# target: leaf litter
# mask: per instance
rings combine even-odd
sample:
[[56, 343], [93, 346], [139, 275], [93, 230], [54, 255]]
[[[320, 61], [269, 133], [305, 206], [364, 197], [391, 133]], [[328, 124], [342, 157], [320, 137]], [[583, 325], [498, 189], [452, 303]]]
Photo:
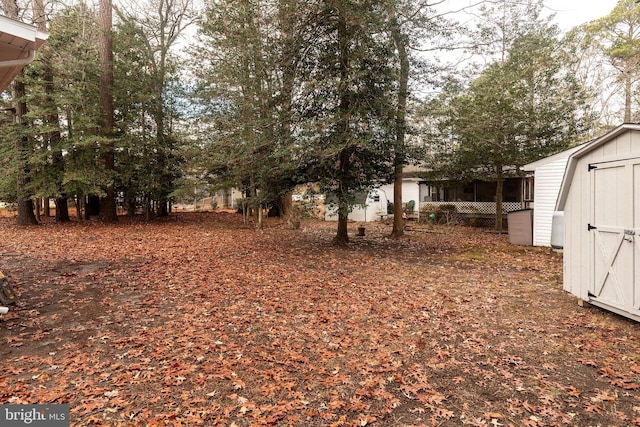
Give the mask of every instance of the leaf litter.
[[9, 278], [20, 299], [0, 321], [1, 353], [5, 368], [0, 374], [0, 403], [70, 403], [72, 425], [139, 426], [257, 426], [261, 425], [322, 426], [485, 426], [640, 425], [640, 329], [636, 323], [599, 309], [578, 307], [574, 298], [562, 290], [562, 256], [546, 249], [508, 245], [507, 236], [464, 227], [413, 227], [402, 240], [389, 238], [390, 226], [382, 223], [367, 224], [366, 237], [353, 236], [347, 249], [331, 246], [335, 223], [305, 221], [301, 230], [290, 230], [276, 219], [269, 219], [263, 233], [244, 228], [240, 216], [226, 213], [180, 213], [165, 221], [146, 222], [125, 218], [112, 227], [92, 222], [17, 228], [9, 218], [1, 218], [0, 268]]

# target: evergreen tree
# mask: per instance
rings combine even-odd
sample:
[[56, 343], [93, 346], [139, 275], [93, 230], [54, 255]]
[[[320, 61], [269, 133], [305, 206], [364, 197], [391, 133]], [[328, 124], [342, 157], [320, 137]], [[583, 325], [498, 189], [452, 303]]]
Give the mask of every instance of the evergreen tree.
[[[103, 162], [99, 161], [100, 148], [105, 142], [98, 132], [100, 119], [99, 102], [99, 31], [97, 11], [86, 4], [82, 3], [62, 10], [51, 20], [48, 53], [51, 57], [53, 80], [51, 99], [53, 103], [39, 103], [38, 115], [41, 122], [49, 124], [43, 129], [45, 136], [49, 131], [60, 135], [59, 147], [52, 145], [48, 161], [52, 173], [47, 173], [42, 183], [47, 185], [39, 190], [49, 194], [75, 196], [78, 219], [82, 219], [84, 200], [87, 195], [103, 196], [104, 189], [112, 175], [105, 170]], [[47, 117], [52, 117], [58, 114], [57, 129], [52, 120], [47, 121]], [[54, 183], [60, 182], [63, 187], [46, 190]], [[58, 154], [62, 154], [62, 162], [54, 161]], [[34, 87], [38, 87], [40, 79], [35, 79]], [[44, 86], [39, 92], [46, 93]], [[86, 214], [99, 214], [87, 211]]]
[[408, 123], [410, 116], [409, 103], [411, 92], [409, 83], [412, 78], [415, 85], [425, 86], [431, 84], [426, 75], [435, 74], [436, 64], [432, 59], [419, 59], [415, 52], [450, 50], [453, 36], [458, 34], [461, 30], [458, 25], [445, 19], [432, 7], [436, 4], [426, 1], [387, 0], [388, 15], [386, 26], [395, 47], [395, 59], [398, 69], [395, 102], [389, 104], [389, 108], [393, 108], [395, 117], [395, 129], [393, 155], [394, 167], [393, 175], [394, 188], [392, 236], [399, 237], [404, 234], [403, 205], [402, 201], [403, 171], [406, 165], [417, 158], [417, 152], [405, 140], [410, 127]]
[[[24, 74], [24, 69], [12, 84], [12, 97], [13, 105], [11, 110], [13, 113], [16, 125], [14, 130], [11, 134], [11, 139], [14, 144], [15, 152], [13, 157], [15, 162], [16, 192], [17, 215], [16, 220], [18, 225], [31, 225], [38, 224], [33, 209], [34, 207], [29, 189], [29, 185], [31, 180], [31, 168], [30, 163], [31, 145], [27, 129], [27, 117], [26, 86], [22, 77]], [[4, 0], [3, 5], [8, 17], [18, 20], [19, 12], [17, 2], [9, 0]]]
[[434, 166], [449, 177], [463, 180], [491, 176], [497, 182], [496, 199], [496, 229], [502, 229], [502, 190], [506, 170], [518, 171], [520, 166], [559, 151], [583, 134], [590, 118], [577, 114], [584, 109], [585, 96], [572, 74], [563, 66], [567, 61], [557, 39], [557, 30], [543, 22], [534, 20], [523, 24], [523, 31], [512, 38], [502, 37], [501, 48], [493, 52], [495, 60], [467, 88], [460, 84], [452, 83], [430, 107], [433, 113], [441, 112], [436, 134]]
[[[41, 66], [42, 95], [40, 99], [39, 107], [46, 111], [41, 124], [47, 128], [42, 130], [44, 152], [48, 154], [47, 159], [43, 166], [51, 171], [44, 175], [48, 178], [46, 183], [51, 183], [52, 187], [51, 191], [45, 191], [42, 195], [45, 201], [45, 208], [48, 209], [50, 196], [55, 197], [56, 213], [55, 217], [57, 222], [65, 222], [70, 221], [67, 198], [67, 194], [64, 188], [64, 177], [65, 167], [63, 154], [62, 137], [60, 127], [60, 116], [55, 101], [56, 92], [54, 78], [54, 67], [51, 49], [43, 49], [39, 62]], [[36, 21], [40, 31], [48, 31], [47, 16], [43, 0], [36, 0], [34, 4]]]
[[210, 4], [202, 30], [204, 52], [199, 57], [210, 58], [210, 65], [201, 67], [201, 95], [205, 103], [203, 107], [214, 119], [215, 133], [209, 140], [209, 171], [219, 179], [242, 188], [253, 205], [260, 207], [267, 201], [282, 195], [298, 183], [314, 181], [319, 183], [324, 191], [334, 195], [338, 206], [339, 223], [336, 241], [341, 244], [349, 240], [346, 232], [347, 216], [354, 204], [356, 195], [389, 178], [391, 174], [393, 112], [387, 106], [397, 80], [389, 60], [393, 55], [393, 45], [384, 26], [386, 8], [383, 2], [344, 2], [330, 1], [304, 2], [289, 0], [253, 2], [220, 0]]
[[[121, 124], [123, 136], [135, 133], [141, 145], [125, 144], [124, 151], [130, 160], [135, 156], [142, 159], [142, 174], [129, 173], [130, 167], [121, 171], [123, 182], [132, 184], [134, 175], [139, 185], [144, 182], [143, 190], [147, 204], [147, 214], [150, 214], [151, 200], [156, 201], [157, 213], [161, 216], [167, 216], [169, 198], [180, 176], [179, 169], [178, 140], [171, 122], [179, 116], [179, 112], [172, 108], [174, 98], [182, 95], [174, 90], [180, 86], [176, 82], [180, 71], [179, 60], [172, 52], [183, 32], [194, 20], [191, 0], [153, 0], [150, 7], [134, 9], [135, 5], [130, 5], [128, 10], [115, 9], [121, 22], [118, 29], [122, 34], [119, 38], [121, 45], [116, 47], [120, 55], [121, 75], [139, 78], [134, 84], [140, 90], [134, 91], [129, 87], [130, 79], [122, 79], [121, 98], [122, 118], [128, 121]], [[130, 201], [134, 192], [128, 187], [127, 197]], [[136, 106], [130, 106], [132, 98], [137, 99]], [[126, 130], [131, 124], [135, 127]]]
[[112, 9], [112, 0], [100, 0], [99, 25], [100, 23], [99, 43], [100, 65], [100, 85], [99, 95], [100, 117], [100, 134], [103, 138], [100, 148], [100, 158], [108, 175], [107, 181], [104, 190], [105, 194], [100, 200], [100, 217], [103, 222], [113, 223], [117, 221], [115, 177], [116, 162], [114, 144], [114, 97], [113, 93], [114, 77], [112, 24], [113, 26]]
[[308, 141], [308, 162], [314, 170], [314, 176], [326, 193], [334, 196], [339, 222], [334, 242], [342, 245], [348, 242], [347, 219], [359, 193], [366, 193], [374, 186], [388, 180], [392, 173], [393, 159], [394, 111], [387, 106], [388, 100], [392, 99], [397, 79], [394, 68], [387, 59], [393, 56], [394, 46], [386, 31], [384, 19], [386, 11], [382, 2], [324, 1], [322, 28], [322, 42], [317, 45], [311, 64], [309, 77], [302, 87], [305, 111], [303, 124]]
[[200, 68], [198, 73], [201, 83], [198, 93], [202, 102], [202, 113], [211, 118], [206, 136], [203, 142], [206, 146], [206, 168], [219, 184], [241, 188], [248, 206], [255, 207], [257, 226], [262, 227], [259, 214], [266, 203], [282, 197], [300, 180], [300, 156], [295, 153], [302, 148], [293, 141], [296, 113], [294, 104], [299, 82], [304, 75], [301, 64], [305, 51], [313, 41], [312, 27], [316, 13], [312, 4], [285, 0], [255, 2], [221, 0], [209, 4], [201, 30], [201, 42], [198, 57], [208, 59]]

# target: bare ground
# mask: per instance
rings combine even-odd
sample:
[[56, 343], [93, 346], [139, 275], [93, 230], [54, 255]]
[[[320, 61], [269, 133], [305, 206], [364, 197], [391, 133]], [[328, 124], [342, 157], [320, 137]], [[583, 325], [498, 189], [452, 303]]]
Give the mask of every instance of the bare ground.
[[562, 291], [562, 257], [545, 249], [509, 245], [506, 236], [469, 228], [414, 227], [404, 239], [389, 239], [390, 225], [368, 224], [366, 237], [354, 237], [348, 249], [331, 246], [335, 223], [303, 222], [301, 230], [291, 230], [271, 219], [263, 233], [242, 227], [240, 216], [226, 213], [180, 213], [167, 220], [149, 223], [124, 218], [114, 227], [94, 223], [16, 227], [11, 218], [0, 218], [0, 268], [9, 278], [20, 299], [8, 315], [0, 317], [0, 355], [4, 363], [0, 376], [0, 403], [70, 403], [72, 425], [152, 425], [433, 426], [621, 426], [640, 425], [640, 325], [597, 308], [578, 308], [575, 298]]

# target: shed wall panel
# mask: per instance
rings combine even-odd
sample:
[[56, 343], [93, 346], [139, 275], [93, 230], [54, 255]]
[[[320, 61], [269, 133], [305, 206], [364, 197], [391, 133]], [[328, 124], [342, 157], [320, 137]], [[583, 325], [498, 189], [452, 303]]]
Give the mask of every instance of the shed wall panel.
[[623, 142], [619, 136], [613, 143], [603, 145], [602, 148], [602, 156], [604, 157], [617, 155], [618, 153], [618, 146], [623, 144]]
[[[589, 283], [591, 276], [589, 265], [585, 265], [585, 260], [590, 256], [592, 244], [590, 235], [587, 228], [590, 218], [590, 209], [591, 197], [590, 180], [587, 168], [590, 160], [585, 158], [578, 161], [575, 173], [572, 182], [568, 200], [569, 204], [565, 210], [565, 243], [564, 247], [565, 255], [565, 289], [583, 299], [587, 299], [587, 288], [583, 289], [583, 284]], [[591, 156], [598, 159], [604, 156], [604, 150], [598, 149]]]
[[584, 175], [577, 171], [572, 184], [572, 190], [567, 201], [568, 204], [565, 210], [565, 242], [564, 246], [565, 268], [565, 289], [573, 294], [583, 297], [580, 287], [580, 284], [588, 280], [589, 272], [587, 266], [584, 266], [582, 260], [588, 245], [583, 239], [589, 235], [584, 233], [587, 229], [587, 223], [585, 215], [588, 213], [588, 208], [585, 208], [584, 197], [580, 196], [589, 191], [589, 183], [584, 181]]
[[[414, 207], [414, 212], [419, 212], [420, 192], [420, 188], [418, 182], [403, 182], [402, 191], [402, 195], [403, 203], [407, 203], [412, 200], [415, 202]], [[389, 193], [393, 195], [393, 192]]]
[[633, 134], [632, 132], [628, 132], [627, 134], [621, 135], [617, 145], [618, 150], [616, 154], [621, 153], [619, 154], [626, 153], [631, 153], [633, 152], [633, 148], [632, 143]]

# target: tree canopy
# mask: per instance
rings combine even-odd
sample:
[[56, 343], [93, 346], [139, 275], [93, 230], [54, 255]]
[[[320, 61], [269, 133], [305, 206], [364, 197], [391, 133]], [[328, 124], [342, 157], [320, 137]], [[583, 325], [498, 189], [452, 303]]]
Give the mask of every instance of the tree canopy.
[[622, 91], [624, 102], [623, 122], [630, 123], [634, 117], [632, 109], [634, 92], [637, 88], [637, 84], [640, 79], [639, 67], [640, 63], [640, 4], [634, 0], [620, 0], [609, 15], [586, 24], [586, 35], [585, 40], [586, 44], [595, 44], [602, 52], [615, 71], [615, 81]]

